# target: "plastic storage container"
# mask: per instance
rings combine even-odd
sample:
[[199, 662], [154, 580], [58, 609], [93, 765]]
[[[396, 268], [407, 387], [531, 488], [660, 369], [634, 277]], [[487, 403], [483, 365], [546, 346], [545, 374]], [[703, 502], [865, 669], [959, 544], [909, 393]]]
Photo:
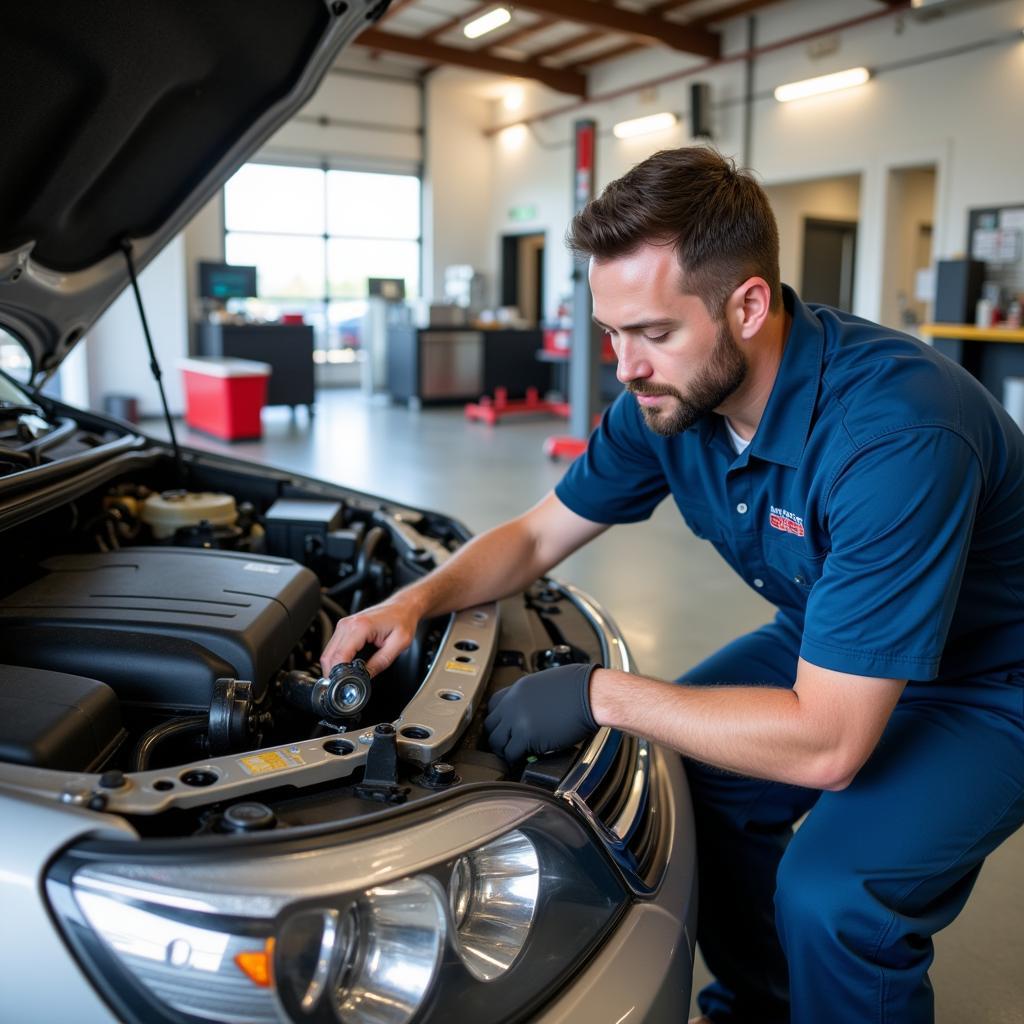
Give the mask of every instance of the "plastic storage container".
[[267, 385], [271, 370], [269, 363], [233, 358], [196, 357], [182, 360], [180, 364], [184, 377], [186, 425], [227, 441], [259, 439], [262, 435], [261, 412], [266, 401]]

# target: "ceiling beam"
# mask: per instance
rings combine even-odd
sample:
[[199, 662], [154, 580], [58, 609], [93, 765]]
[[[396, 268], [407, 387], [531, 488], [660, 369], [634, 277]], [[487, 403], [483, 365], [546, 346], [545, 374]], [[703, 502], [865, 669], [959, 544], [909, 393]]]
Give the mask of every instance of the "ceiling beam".
[[538, 32], [557, 24], [557, 19], [546, 18], [542, 17], [532, 23], [517, 29], [502, 36], [493, 43], [489, 44], [484, 48], [489, 50], [510, 45]]
[[659, 16], [663, 14], [690, 5], [698, 0], [660, 0], [660, 2], [654, 4], [645, 11], [645, 14]]
[[436, 63], [453, 65], [539, 81], [557, 91], [585, 98], [587, 91], [587, 81], [584, 75], [576, 72], [548, 67], [532, 62], [509, 60], [482, 52], [442, 45], [434, 42], [386, 32], [376, 29], [366, 29], [354, 40], [355, 44], [383, 52], [397, 53], [420, 58]]
[[641, 42], [630, 42], [605, 51], [597, 52], [591, 56], [568, 65], [568, 69], [583, 73], [587, 69], [599, 63], [610, 60], [641, 50], [648, 49], [648, 44]]
[[494, 5], [492, 0], [487, 0], [460, 17], [454, 18], [424, 33], [422, 39], [434, 39], [472, 20]]
[[744, 0], [730, 6], [713, 11], [692, 20], [688, 24], [701, 28], [713, 23], [721, 22], [730, 18], [741, 16], [778, 2], [780, 0]]
[[716, 59], [721, 54], [721, 41], [717, 34], [660, 18], [625, 10], [610, 3], [587, 0], [517, 0], [517, 6], [544, 15], [549, 15], [592, 26], [621, 32], [664, 45], [677, 50]]
[[377, 21], [378, 25], [382, 24], [397, 14], [403, 9], [411, 5], [416, 0], [392, 0], [390, 5]]
[[531, 59], [536, 60], [556, 55], [590, 43], [607, 36], [607, 32], [597, 30], [585, 32], [571, 38], [552, 45], [530, 54]]

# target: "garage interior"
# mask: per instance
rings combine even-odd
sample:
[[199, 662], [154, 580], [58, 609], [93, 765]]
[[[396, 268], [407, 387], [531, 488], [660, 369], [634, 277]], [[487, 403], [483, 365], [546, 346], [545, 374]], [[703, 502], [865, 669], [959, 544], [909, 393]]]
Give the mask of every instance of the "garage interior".
[[[1023, 346], [1014, 344], [1024, 290], [1024, 4], [1018, 0], [526, 0], [504, 6], [472, 0], [392, 0], [389, 9], [340, 56], [307, 106], [268, 141], [141, 275], [140, 286], [180, 443], [294, 470], [416, 507], [445, 510], [479, 533], [537, 502], [560, 479], [568, 462], [549, 458], [551, 437], [582, 441], [586, 425], [618, 387], [592, 330], [562, 238], [575, 207], [574, 130], [580, 120], [594, 123], [593, 188], [599, 189], [656, 150], [708, 142], [758, 173], [780, 222], [782, 278], [802, 295], [930, 340], [971, 368], [1024, 426]], [[733, 575], [665, 502], [650, 521], [613, 530], [562, 564], [556, 575], [598, 596], [624, 633], [642, 672], [666, 680], [770, 617], [770, 606]], [[989, 859], [963, 915], [936, 938], [936, 1021], [1024, 1022], [1024, 833], [1017, 833]], [[152, 437], [167, 438], [133, 297], [124, 293], [47, 385], [47, 392], [73, 404], [138, 420]], [[233, 439], [190, 426], [184, 360], [239, 356], [272, 366], [257, 438]], [[856, 88], [780, 103], [775, 88], [852, 68], [867, 68], [868, 79]], [[499, 391], [535, 407], [490, 423], [466, 418], [463, 406]], [[999, 307], [1006, 340], [979, 341], [929, 324], [991, 325]], [[936, 290], [942, 275], [975, 261], [986, 268], [960, 295]], [[498, 28], [470, 40], [466, 25], [507, 6], [510, 15]], [[590, 362], [591, 394], [572, 386], [580, 377], [570, 343]], [[16, 376], [24, 370], [17, 345], [4, 343], [2, 367]], [[224, 278], [226, 266], [256, 267], [255, 283]], [[708, 976], [698, 963], [694, 993]]]

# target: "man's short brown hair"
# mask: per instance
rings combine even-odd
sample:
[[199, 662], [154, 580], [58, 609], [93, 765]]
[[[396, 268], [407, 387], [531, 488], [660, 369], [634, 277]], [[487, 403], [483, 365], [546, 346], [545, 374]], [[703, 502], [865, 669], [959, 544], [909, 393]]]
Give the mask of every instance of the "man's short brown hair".
[[657, 152], [608, 186], [572, 219], [566, 242], [577, 255], [605, 260], [630, 254], [646, 242], [674, 245], [685, 290], [701, 298], [710, 314], [721, 319], [729, 296], [748, 276], [762, 276], [772, 290], [771, 309], [778, 309], [781, 301], [778, 228], [766, 194], [749, 172], [737, 170], [733, 161], [702, 145]]

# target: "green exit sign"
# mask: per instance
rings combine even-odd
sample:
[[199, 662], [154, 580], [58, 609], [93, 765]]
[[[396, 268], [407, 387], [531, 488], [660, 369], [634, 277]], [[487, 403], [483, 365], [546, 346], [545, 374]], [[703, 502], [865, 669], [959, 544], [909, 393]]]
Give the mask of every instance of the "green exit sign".
[[538, 212], [536, 206], [532, 204], [521, 204], [509, 208], [508, 213], [509, 220], [515, 222], [529, 221], [537, 219]]

